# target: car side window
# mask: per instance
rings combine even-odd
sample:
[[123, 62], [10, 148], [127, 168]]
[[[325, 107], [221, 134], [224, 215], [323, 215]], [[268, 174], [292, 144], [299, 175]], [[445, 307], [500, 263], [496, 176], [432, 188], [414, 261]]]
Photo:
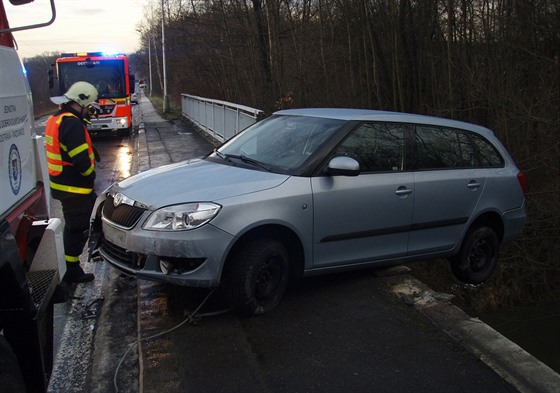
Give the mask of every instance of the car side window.
[[458, 168], [469, 168], [478, 166], [478, 161], [476, 153], [466, 133], [460, 130], [435, 127], [425, 126], [417, 126], [415, 135], [416, 141], [417, 159], [418, 169], [425, 169]]
[[404, 137], [406, 126], [398, 124], [386, 123], [364, 123], [354, 130], [336, 149], [334, 156], [348, 156], [357, 160], [360, 165], [361, 172], [399, 171], [404, 170]]
[[481, 136], [476, 134], [470, 134], [471, 138], [473, 142], [476, 147], [481, 163], [482, 167], [503, 167], [505, 163], [503, 158], [491, 143], [485, 139]]

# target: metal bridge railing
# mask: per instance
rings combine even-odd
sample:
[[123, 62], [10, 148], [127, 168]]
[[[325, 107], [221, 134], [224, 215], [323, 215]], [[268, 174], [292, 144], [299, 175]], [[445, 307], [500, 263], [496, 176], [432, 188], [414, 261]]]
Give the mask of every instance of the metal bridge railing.
[[228, 102], [200, 97], [187, 94], [181, 94], [182, 106], [182, 115], [186, 118], [194, 123], [216, 140], [220, 142], [223, 142], [242, 130], [256, 122], [264, 113], [263, 111], [253, 108]]

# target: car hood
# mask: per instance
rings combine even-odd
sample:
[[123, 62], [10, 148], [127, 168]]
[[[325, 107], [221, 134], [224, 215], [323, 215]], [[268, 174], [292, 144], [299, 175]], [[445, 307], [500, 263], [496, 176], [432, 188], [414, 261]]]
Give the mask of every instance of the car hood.
[[151, 209], [181, 203], [209, 201], [218, 202], [223, 199], [260, 191], [278, 186], [290, 176], [211, 162], [206, 160], [196, 159], [159, 167], [137, 174], [115, 184], [109, 191], [119, 192]]

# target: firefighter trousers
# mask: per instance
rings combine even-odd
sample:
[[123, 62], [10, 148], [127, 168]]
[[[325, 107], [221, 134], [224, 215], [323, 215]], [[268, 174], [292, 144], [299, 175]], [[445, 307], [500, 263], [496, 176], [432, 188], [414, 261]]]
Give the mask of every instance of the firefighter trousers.
[[62, 210], [65, 223], [63, 233], [63, 240], [65, 251], [65, 257], [67, 262], [78, 262], [78, 258], [82, 252], [87, 241], [90, 220], [90, 216], [97, 196], [95, 191], [88, 195], [81, 195], [77, 194], [67, 198], [61, 199]]

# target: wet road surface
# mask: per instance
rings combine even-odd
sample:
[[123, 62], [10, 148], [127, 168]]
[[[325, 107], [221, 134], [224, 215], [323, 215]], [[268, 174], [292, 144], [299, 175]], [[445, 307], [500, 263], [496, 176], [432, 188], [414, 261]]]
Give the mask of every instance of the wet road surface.
[[[257, 318], [241, 318], [230, 312], [195, 319], [166, 335], [143, 343], [144, 392], [191, 392], [505, 392], [517, 391], [486, 366], [446, 336], [441, 331], [388, 292], [386, 283], [373, 270], [306, 279], [291, 287], [277, 310]], [[181, 323], [202, 302], [208, 291], [164, 286], [155, 283], [142, 285], [140, 309], [142, 335], [151, 335]], [[212, 314], [225, 308], [218, 293], [212, 302], [201, 307], [200, 314]], [[144, 318], [145, 313], [158, 318]]]
[[[136, 281], [122, 276], [105, 264], [88, 262], [86, 252], [80, 256], [80, 262], [85, 271], [94, 273], [96, 278], [93, 283], [74, 285], [70, 287], [70, 299], [65, 303], [55, 305], [54, 327], [54, 346], [55, 360], [48, 392], [107, 392], [106, 388], [92, 380], [92, 375], [99, 375], [106, 366], [110, 367], [105, 378], [112, 380], [111, 374], [115, 371], [114, 366], [127, 348], [126, 343], [136, 340]], [[96, 164], [96, 192], [99, 193], [112, 183], [130, 176], [132, 153], [132, 147], [128, 138], [122, 138], [114, 136], [94, 137], [93, 142], [101, 156], [101, 161]], [[129, 375], [136, 375], [136, 379], [129, 378], [133, 383], [127, 382], [128, 387], [121, 392], [139, 392], [137, 360], [133, 357], [128, 359]], [[60, 203], [52, 199], [51, 216], [62, 218]], [[119, 320], [119, 331], [115, 332], [112, 328], [113, 324], [105, 322], [108, 315], [116, 315]], [[44, 121], [38, 121], [39, 127], [44, 125]]]

